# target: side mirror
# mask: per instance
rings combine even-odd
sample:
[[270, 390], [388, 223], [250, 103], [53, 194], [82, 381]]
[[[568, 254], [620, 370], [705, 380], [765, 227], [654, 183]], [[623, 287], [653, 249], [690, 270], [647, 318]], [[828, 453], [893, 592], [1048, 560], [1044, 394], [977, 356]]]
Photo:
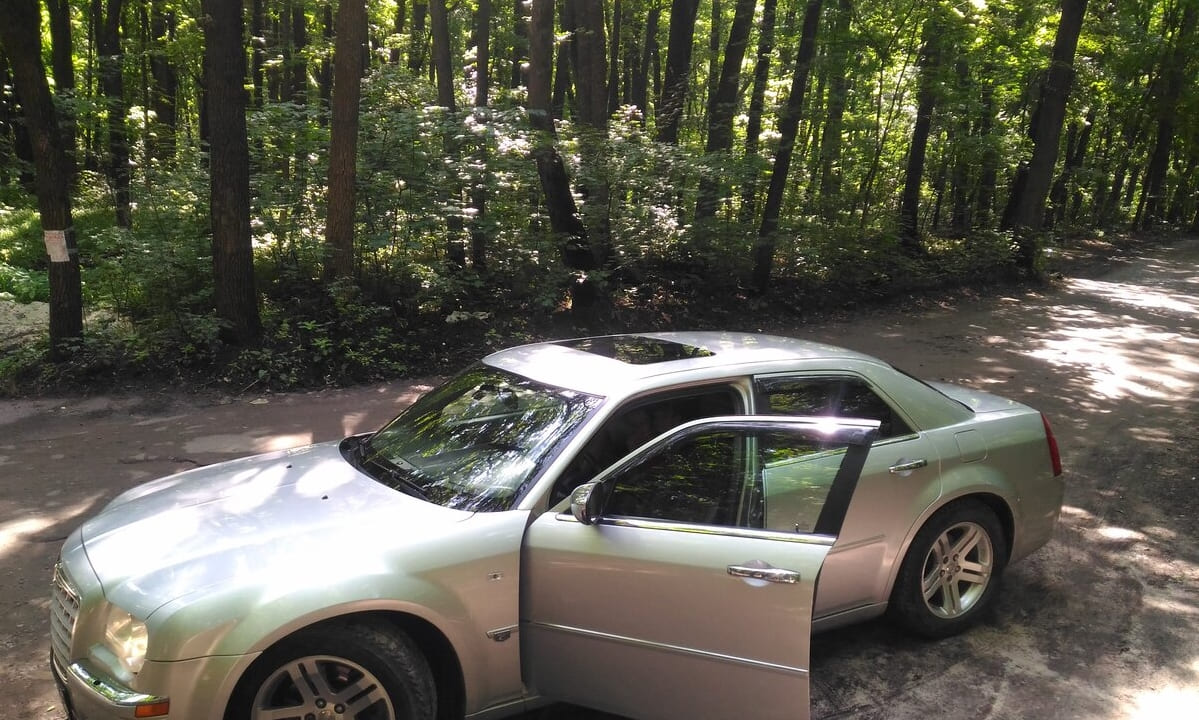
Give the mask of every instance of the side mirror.
[[603, 507], [609, 493], [609, 486], [605, 483], [592, 481], [581, 485], [573, 491], [570, 504], [571, 512], [575, 519], [585, 525], [595, 524], [602, 516]]

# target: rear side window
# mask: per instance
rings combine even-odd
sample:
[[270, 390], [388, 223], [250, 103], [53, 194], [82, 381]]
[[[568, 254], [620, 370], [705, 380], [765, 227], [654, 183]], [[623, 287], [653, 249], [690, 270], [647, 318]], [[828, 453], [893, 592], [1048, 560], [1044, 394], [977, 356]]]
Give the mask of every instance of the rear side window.
[[911, 434], [911, 428], [871, 386], [860, 378], [820, 376], [815, 377], [768, 378], [759, 380], [757, 384], [759, 412], [763, 414], [809, 416], [828, 416], [876, 420], [880, 423], [879, 440]]

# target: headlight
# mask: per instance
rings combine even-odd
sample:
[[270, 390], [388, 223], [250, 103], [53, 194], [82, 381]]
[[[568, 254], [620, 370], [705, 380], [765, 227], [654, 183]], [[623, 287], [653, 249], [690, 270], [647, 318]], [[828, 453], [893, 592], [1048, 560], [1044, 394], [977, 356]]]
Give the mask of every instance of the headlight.
[[105, 625], [105, 645], [113, 654], [120, 666], [132, 674], [138, 673], [144, 664], [148, 641], [147, 629], [144, 623], [134, 618], [127, 612], [116, 606], [110, 606]]

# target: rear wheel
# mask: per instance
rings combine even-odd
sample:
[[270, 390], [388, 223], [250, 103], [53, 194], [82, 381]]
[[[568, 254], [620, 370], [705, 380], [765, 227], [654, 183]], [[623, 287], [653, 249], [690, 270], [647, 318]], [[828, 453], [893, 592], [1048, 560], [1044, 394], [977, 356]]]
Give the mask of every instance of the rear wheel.
[[414, 643], [400, 631], [355, 623], [320, 626], [284, 640], [262, 655], [238, 684], [225, 715], [226, 720], [278, 720], [286, 717], [301, 720], [432, 720], [436, 714], [436, 691], [428, 663]]
[[893, 591], [890, 607], [893, 616], [908, 630], [927, 637], [945, 637], [962, 631], [978, 622], [993, 604], [1008, 556], [1008, 549], [1002, 529], [993, 511], [978, 501], [966, 500], [946, 507], [934, 514], [916, 535], [903, 562]]

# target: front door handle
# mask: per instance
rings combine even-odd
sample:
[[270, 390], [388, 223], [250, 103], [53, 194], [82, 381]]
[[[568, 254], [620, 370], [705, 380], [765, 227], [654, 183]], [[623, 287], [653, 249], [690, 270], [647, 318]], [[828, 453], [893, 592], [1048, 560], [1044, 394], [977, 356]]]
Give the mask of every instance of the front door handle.
[[922, 459], [897, 463], [889, 468], [889, 472], [893, 474], [898, 474], [907, 472], [927, 466], [927, 460], [922, 458]]
[[774, 583], [789, 584], [795, 584], [799, 582], [801, 577], [799, 572], [782, 568], [766, 567], [753, 567], [742, 565], [731, 565], [726, 568], [729, 575], [737, 577]]

